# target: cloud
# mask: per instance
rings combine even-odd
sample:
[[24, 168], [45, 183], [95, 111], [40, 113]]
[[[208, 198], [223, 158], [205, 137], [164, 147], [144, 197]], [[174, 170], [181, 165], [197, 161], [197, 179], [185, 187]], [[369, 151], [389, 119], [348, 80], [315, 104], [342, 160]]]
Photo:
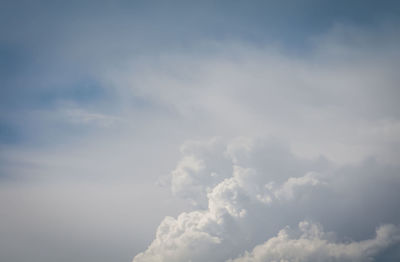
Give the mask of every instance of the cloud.
[[[0, 49], [2, 76], [0, 125], [17, 134], [16, 141], [0, 147], [0, 175], [10, 190], [2, 198], [7, 219], [2, 219], [0, 226], [8, 233], [1, 237], [0, 253], [9, 261], [117, 261], [143, 251], [135, 260], [166, 260], [221, 261], [239, 256], [274, 237], [285, 226], [295, 227], [301, 221], [316, 221], [338, 236], [339, 242], [347, 237], [356, 243], [373, 238], [374, 230], [380, 224], [398, 224], [400, 191], [398, 159], [400, 148], [399, 73], [399, 22], [385, 24], [373, 19], [398, 10], [383, 3], [364, 9], [347, 1], [333, 2], [329, 8], [304, 3], [298, 6], [279, 4], [278, 10], [264, 5], [200, 3], [148, 5], [138, 3], [75, 3], [64, 5], [19, 3], [12, 1], [3, 5], [0, 27], [4, 27]], [[171, 193], [193, 205], [184, 204], [152, 186], [153, 181], [170, 170]], [[9, 177], [18, 177], [18, 183], [40, 184], [35, 193], [11, 188]], [[338, 17], [343, 22], [342, 10], [351, 21], [365, 21], [358, 25], [339, 24], [330, 29]], [[151, 234], [162, 219], [168, 215], [151, 245], [145, 249], [153, 238]], [[99, 181], [106, 189], [90, 191], [94, 181]], [[177, 148], [186, 140], [180, 161]], [[113, 189], [114, 182], [128, 185], [123, 189]], [[61, 184], [71, 179], [74, 183], [65, 190]], [[83, 255], [80, 259], [70, 258], [72, 252]], [[75, 191], [82, 181], [91, 182]], [[272, 138], [264, 142], [253, 137]], [[223, 138], [204, 141], [215, 135]], [[25, 213], [38, 214], [34, 219]], [[33, 204], [32, 194], [39, 196]], [[28, 239], [41, 239], [33, 244]], [[238, 136], [250, 137], [232, 140]], [[46, 219], [53, 221], [50, 227]]]
[[171, 185], [172, 193], [183, 198], [190, 200], [192, 204], [197, 205], [203, 208], [207, 206], [207, 202], [206, 193], [223, 179], [229, 177], [232, 171], [231, 160], [224, 155], [225, 146], [220, 139], [214, 138], [205, 143], [197, 141], [189, 141], [183, 144], [180, 151], [185, 155], [179, 162], [175, 169], [171, 174]]
[[[158, 261], [224, 261], [245, 254], [236, 261], [298, 261], [327, 261], [364, 261], [378, 255], [386, 249], [400, 241], [399, 229], [392, 225], [386, 225], [379, 228], [375, 239], [368, 239], [371, 232], [384, 221], [395, 224], [400, 216], [399, 212], [391, 213], [391, 209], [396, 207], [395, 199], [400, 196], [397, 190], [399, 183], [399, 168], [381, 173], [385, 168], [368, 161], [363, 165], [354, 167], [338, 166], [327, 163], [321, 167], [319, 160], [301, 159], [294, 157], [286, 147], [274, 141], [240, 138], [229, 142], [213, 139], [209, 141], [192, 141], [185, 144], [182, 159], [172, 173], [171, 187], [183, 197], [193, 202], [200, 198], [200, 204], [195, 205], [197, 210], [182, 213], [176, 218], [168, 217], [159, 225], [155, 239], [145, 251], [135, 256], [133, 262]], [[304, 220], [319, 221], [334, 232], [325, 234], [318, 225], [305, 221], [299, 224], [300, 234], [290, 236], [287, 229], [281, 230], [275, 238], [274, 236], [282, 227], [295, 225]], [[275, 169], [265, 169], [258, 159], [273, 155], [277, 156]], [[293, 162], [308, 171], [297, 169], [285, 170], [279, 179], [269, 173], [280, 172], [285, 165], [293, 166]], [[222, 159], [220, 172], [232, 172], [217, 176], [212, 175], [218, 163], [211, 160]], [[334, 241], [330, 237], [334, 235], [341, 239], [358, 239], [350, 242]], [[376, 194], [371, 194], [368, 184], [375, 184]], [[377, 208], [373, 202], [386, 203], [385, 207]], [[347, 221], [352, 230], [343, 226], [343, 221]], [[205, 208], [202, 204], [205, 198], [208, 204]], [[225, 167], [227, 163], [231, 164], [231, 169]], [[197, 198], [190, 194], [193, 189]], [[381, 177], [377, 177], [375, 172], [379, 172]], [[384, 181], [381, 185], [376, 179]]]
[[200, 44], [206, 46], [211, 50], [198, 53], [173, 52], [155, 57], [149, 56], [126, 64], [123, 68], [105, 72], [102, 76], [103, 86], [112, 86], [123, 96], [139, 96], [161, 108], [171, 116], [179, 118], [181, 128], [191, 135], [185, 139], [218, 136], [232, 138], [238, 136], [258, 137], [267, 136], [277, 137], [286, 142], [296, 155], [304, 157], [316, 157], [321, 154], [338, 163], [361, 161], [365, 158], [373, 155], [381, 161], [395, 163], [400, 141], [396, 134], [400, 121], [400, 113], [396, 98], [400, 95], [397, 86], [400, 77], [394, 69], [399, 67], [399, 55], [397, 46], [400, 42], [397, 29], [383, 24], [373, 29], [368, 29], [345, 25], [338, 25], [325, 33], [310, 39], [312, 48], [303, 53], [294, 55], [278, 45], [258, 45], [244, 41], [228, 41], [208, 42]]
[[[318, 178], [318, 174], [311, 172], [301, 177], [293, 177], [288, 179], [280, 188], [272, 190], [274, 191], [273, 193], [276, 198], [281, 199], [291, 199], [294, 197], [296, 189], [299, 188], [309, 186], [315, 186], [319, 185], [323, 183]], [[273, 185], [266, 185], [267, 188], [269, 188], [273, 189]]]
[[280, 231], [276, 237], [271, 238], [264, 243], [255, 247], [251, 252], [247, 252], [242, 256], [236, 259], [228, 261], [235, 262], [274, 262], [278, 261], [293, 262], [336, 261], [340, 262], [375, 261], [374, 257], [388, 248], [400, 242], [400, 228], [393, 225], [387, 225], [381, 226], [377, 229], [375, 238], [357, 242], [353, 241], [349, 242], [336, 242], [331, 240], [329, 234], [324, 232], [320, 226], [306, 221], [299, 222], [299, 236], [294, 236], [290, 229], [284, 229]]

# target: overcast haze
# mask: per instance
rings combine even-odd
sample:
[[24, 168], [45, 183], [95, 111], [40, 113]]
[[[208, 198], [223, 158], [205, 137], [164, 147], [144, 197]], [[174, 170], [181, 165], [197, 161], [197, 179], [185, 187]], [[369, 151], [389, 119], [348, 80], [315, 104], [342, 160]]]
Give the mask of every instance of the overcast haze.
[[400, 255], [400, 4], [396, 1], [330, 1], [326, 0], [268, 1], [4, 1], [0, 2], [0, 260], [10, 262], [52, 262], [56, 261], [93, 262], [125, 261], [144, 262], [195, 262], [350, 261], [400, 261]]

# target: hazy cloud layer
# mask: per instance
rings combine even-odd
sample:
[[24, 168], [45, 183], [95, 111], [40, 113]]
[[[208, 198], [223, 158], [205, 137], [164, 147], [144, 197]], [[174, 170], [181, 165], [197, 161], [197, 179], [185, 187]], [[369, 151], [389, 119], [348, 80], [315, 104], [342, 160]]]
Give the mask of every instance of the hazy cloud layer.
[[0, 6], [0, 207], [0, 260], [9, 262], [100, 261], [160, 261], [292, 260], [321, 261], [398, 261], [400, 256], [398, 240], [400, 185], [400, 114], [399, 97], [400, 39], [399, 24], [400, 4], [395, 1], [353, 0], [255, 1], [90, 1], [47, 1], [3, 0]]
[[292, 56], [278, 46], [268, 46], [258, 47], [245, 42], [221, 42], [210, 44], [213, 51], [190, 55], [174, 54], [162, 55], [153, 61], [149, 59], [127, 65], [125, 69], [108, 73], [104, 77], [109, 86], [115, 86], [122, 96], [139, 96], [165, 110], [172, 116], [178, 116], [194, 136], [208, 137], [216, 135], [233, 137], [242, 135], [252, 137], [275, 136], [288, 143], [296, 154], [308, 157], [314, 157], [321, 154], [337, 162], [345, 162], [360, 161], [364, 158], [373, 155], [381, 161], [396, 163], [399, 146], [399, 120], [400, 114], [396, 99], [399, 95], [397, 85], [399, 77], [396, 71], [400, 55], [396, 46], [400, 42], [398, 30], [383, 26], [375, 31], [349, 26], [337, 25], [329, 33], [313, 38], [314, 47], [309, 54]]

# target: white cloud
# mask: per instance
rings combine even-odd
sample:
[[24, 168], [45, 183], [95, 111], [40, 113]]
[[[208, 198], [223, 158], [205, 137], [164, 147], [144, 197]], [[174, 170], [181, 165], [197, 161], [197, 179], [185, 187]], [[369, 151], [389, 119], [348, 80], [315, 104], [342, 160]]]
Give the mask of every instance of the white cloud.
[[[350, 212], [357, 209], [361, 203], [367, 203], [372, 199], [378, 200], [360, 182], [375, 183], [381, 201], [386, 201], [383, 190], [396, 195], [396, 185], [399, 181], [388, 172], [380, 177], [389, 182], [397, 181], [392, 188], [375, 182], [375, 170], [369, 168], [370, 173], [365, 173], [364, 166], [352, 168], [346, 171], [347, 167], [335, 167], [329, 164], [321, 166], [319, 161], [300, 159], [293, 156], [288, 149], [275, 142], [240, 138], [226, 144], [221, 139], [213, 139], [209, 141], [192, 141], [185, 144], [182, 151], [183, 155], [182, 159], [172, 173], [171, 188], [193, 202], [197, 199], [206, 200], [209, 206], [197, 205], [197, 210], [183, 213], [176, 218], [168, 217], [160, 224], [155, 238], [148, 248], [134, 258], [133, 262], [172, 261], [223, 261], [237, 257], [247, 251], [255, 249], [237, 260], [240, 261], [327, 261], [366, 261], [400, 240], [399, 229], [389, 225], [378, 228], [376, 239], [363, 240], [369, 235], [364, 233], [381, 224], [382, 216]], [[337, 218], [326, 219], [325, 214], [336, 214], [352, 223], [360, 219], [366, 221], [359, 224], [362, 234], [358, 234], [359, 241], [345, 242], [331, 240], [333, 233], [325, 233], [317, 225], [306, 222], [299, 223], [301, 234], [289, 234], [289, 230], [281, 230], [277, 237], [272, 236], [285, 225], [293, 225], [306, 218], [319, 219], [330, 228], [334, 228], [340, 238], [358, 236], [350, 230], [345, 235], [343, 227], [334, 223]], [[268, 169], [258, 160], [268, 156], [278, 162], [277, 166]], [[276, 180], [267, 173], [279, 172], [283, 176]], [[298, 169], [281, 170], [285, 165], [303, 167]], [[219, 172], [231, 172], [213, 176], [219, 162]], [[322, 173], [313, 171], [303, 172], [307, 169], [319, 169]], [[392, 218], [391, 223], [396, 221], [397, 213]], [[349, 203], [349, 194], [353, 194], [350, 198], [354, 203]], [[367, 204], [367, 208], [374, 208], [372, 204]], [[214, 160], [223, 159], [222, 163]], [[227, 163], [232, 167], [227, 169]], [[347, 183], [347, 187], [341, 183]], [[388, 202], [388, 206], [394, 203]], [[266, 240], [265, 244], [259, 245]]]
[[[291, 199], [294, 197], [296, 189], [300, 187], [312, 186], [316, 186], [324, 183], [318, 179], [318, 174], [311, 172], [301, 177], [292, 177], [287, 180], [280, 188], [275, 189], [273, 193], [276, 198], [281, 199]], [[268, 189], [272, 186], [266, 185]]]
[[377, 229], [375, 238], [361, 241], [342, 242], [332, 241], [332, 237], [329, 233], [325, 233], [319, 225], [304, 221], [299, 223], [300, 236], [295, 236], [290, 229], [284, 229], [279, 231], [278, 235], [269, 239], [263, 244], [256, 246], [251, 252], [247, 252], [242, 256], [236, 259], [228, 261], [235, 262], [276, 262], [280, 261], [289, 262], [314, 262], [323, 261], [358, 262], [375, 261], [374, 257], [388, 248], [400, 242], [400, 228], [393, 225], [386, 225], [382, 226]]
[[207, 201], [206, 194], [211, 189], [219, 182], [230, 175], [232, 167], [230, 159], [223, 155], [224, 145], [220, 139], [214, 138], [205, 143], [202, 143], [198, 141], [188, 141], [181, 147], [181, 151], [185, 156], [180, 161], [176, 167], [172, 172], [171, 187], [173, 194], [190, 200], [195, 205], [203, 208], [207, 206]]

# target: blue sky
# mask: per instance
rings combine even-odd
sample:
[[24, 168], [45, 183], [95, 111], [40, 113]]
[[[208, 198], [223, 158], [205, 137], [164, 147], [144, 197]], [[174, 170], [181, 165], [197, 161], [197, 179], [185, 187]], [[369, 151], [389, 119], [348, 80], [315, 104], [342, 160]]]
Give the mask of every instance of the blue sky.
[[[363, 30], [381, 30], [385, 23], [389, 24], [398, 20], [399, 4], [395, 1], [383, 1], [378, 5], [372, 1], [255, 1], [249, 4], [244, 1], [205, 1], [199, 2], [189, 1], [156, 2], [140, 1], [96, 2], [84, 1], [64, 3], [51, 1], [4, 1], [2, 8], [2, 29], [0, 46], [2, 94], [1, 139], [2, 143], [18, 143], [20, 139], [26, 141], [25, 127], [20, 127], [19, 119], [24, 122], [25, 111], [43, 108], [52, 108], [58, 101], [68, 101], [89, 106], [99, 101], [112, 100], [113, 93], [98, 78], [96, 70], [122, 67], [127, 63], [138, 59], [155, 58], [166, 53], [182, 53], [188, 55], [212, 54], [219, 51], [212, 47], [208, 42], [243, 42], [256, 46], [277, 45], [281, 51], [294, 56], [306, 55], [314, 49], [314, 38], [327, 33], [336, 25], [346, 25], [359, 27]], [[109, 106], [115, 107], [116, 102], [112, 101]]]
[[[269, 246], [277, 242], [283, 251], [293, 243], [309, 247], [310, 252], [292, 251], [300, 261], [365, 261], [372, 258], [379, 262], [398, 259], [400, 213], [398, 207], [400, 135], [399, 79], [400, 37], [399, 26], [400, 4], [396, 1], [365, 1], [286, 0], [274, 1], [2, 1], [0, 5], [0, 199], [2, 208], [0, 226], [0, 261], [136, 261], [267, 261], [292, 258], [279, 256]], [[244, 232], [248, 240], [244, 241], [235, 232]]]

